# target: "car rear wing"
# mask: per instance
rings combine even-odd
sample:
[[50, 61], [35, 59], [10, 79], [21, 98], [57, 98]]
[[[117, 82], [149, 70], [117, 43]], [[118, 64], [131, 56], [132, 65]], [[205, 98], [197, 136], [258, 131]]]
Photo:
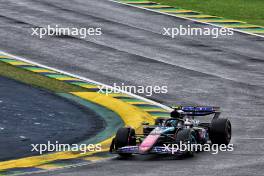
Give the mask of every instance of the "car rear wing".
[[194, 116], [204, 116], [212, 114], [215, 114], [214, 118], [218, 118], [218, 116], [219, 116], [221, 112], [220, 111], [220, 107], [208, 106], [176, 106], [172, 108], [178, 111], [182, 111], [183, 114]]

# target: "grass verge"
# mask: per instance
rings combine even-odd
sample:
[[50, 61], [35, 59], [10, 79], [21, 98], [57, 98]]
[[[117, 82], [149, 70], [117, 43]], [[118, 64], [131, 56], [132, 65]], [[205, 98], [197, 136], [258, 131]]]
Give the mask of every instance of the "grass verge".
[[0, 62], [0, 76], [2, 76], [10, 78], [39, 88], [43, 88], [57, 93], [68, 92], [73, 92], [77, 91], [78, 92], [87, 91], [87, 90], [78, 86], [71, 85], [66, 83], [65, 82], [50, 78], [25, 70], [16, 67], [6, 63], [2, 62]]
[[264, 26], [264, 0], [153, 0], [154, 2], [158, 2], [162, 4], [168, 5], [176, 7], [180, 7], [188, 10], [192, 10], [201, 12], [208, 15], [213, 15], [230, 19], [238, 20], [246, 22], [252, 24]]

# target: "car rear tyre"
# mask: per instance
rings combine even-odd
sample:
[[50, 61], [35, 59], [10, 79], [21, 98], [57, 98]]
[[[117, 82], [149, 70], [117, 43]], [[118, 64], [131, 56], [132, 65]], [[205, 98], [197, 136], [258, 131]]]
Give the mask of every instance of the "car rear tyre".
[[209, 135], [210, 135], [210, 139], [212, 143], [213, 144], [217, 144], [221, 145], [222, 144], [228, 145], [231, 139], [231, 136], [232, 130], [230, 121], [227, 119], [214, 119], [213, 121], [212, 119]]

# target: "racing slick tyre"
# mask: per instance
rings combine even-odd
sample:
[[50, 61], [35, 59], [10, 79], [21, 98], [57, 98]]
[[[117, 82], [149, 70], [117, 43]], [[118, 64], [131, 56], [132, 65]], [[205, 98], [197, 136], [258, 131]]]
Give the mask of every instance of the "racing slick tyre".
[[[196, 139], [195, 135], [196, 136], [195, 132], [190, 129], [185, 129], [178, 131], [178, 133], [176, 135], [176, 144], [178, 144], [179, 145], [180, 143], [185, 144], [195, 144], [197, 143]], [[187, 149], [185, 153], [182, 155], [187, 156], [192, 156], [194, 155], [194, 151]], [[179, 147], [181, 146], [177, 146]]]
[[219, 144], [219, 145], [223, 144], [228, 145], [231, 139], [231, 134], [232, 130], [230, 121], [227, 119], [213, 119], [211, 123], [211, 125], [209, 133], [210, 139], [213, 145], [214, 144]]
[[[120, 128], [117, 132], [116, 136], [114, 140], [116, 150], [117, 149], [118, 149], [125, 146], [136, 145], [135, 130], [132, 128]], [[121, 156], [124, 157], [128, 157], [132, 155], [133, 154], [127, 153], [117, 153]]]

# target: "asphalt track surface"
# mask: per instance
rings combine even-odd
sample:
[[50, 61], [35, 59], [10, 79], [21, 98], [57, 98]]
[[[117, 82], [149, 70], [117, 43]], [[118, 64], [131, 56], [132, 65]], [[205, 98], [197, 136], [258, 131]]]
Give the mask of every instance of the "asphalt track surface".
[[2, 161], [40, 154], [36, 151], [31, 151], [32, 147], [31, 144], [47, 144], [47, 141], [55, 145], [57, 140], [61, 144], [71, 144], [79, 142], [93, 136], [104, 129], [104, 122], [101, 117], [97, 115], [94, 111], [84, 108], [61, 97], [57, 96], [52, 93], [32, 87], [10, 79], [2, 77], [0, 77], [0, 110], [1, 114], [0, 131], [0, 161]]
[[[169, 92], [165, 94], [155, 94], [151, 98], [167, 105], [178, 104], [196, 104], [221, 106], [223, 111], [222, 116], [230, 119], [233, 126], [233, 142], [236, 149], [232, 152], [222, 152], [216, 155], [208, 153], [198, 153], [195, 157], [182, 160], [172, 160], [168, 158], [144, 157], [136, 157], [128, 161], [120, 160], [112, 160], [80, 167], [45, 173], [43, 175], [75, 175], [79, 176], [94, 175], [98, 176], [103, 175], [177, 175], [215, 175], [219, 176], [226, 175], [264, 175], [264, 141], [263, 136], [264, 122], [263, 118], [264, 110], [264, 42], [263, 38], [237, 33], [232, 36], [223, 36], [217, 39], [206, 36], [193, 37], [189, 36], [182, 36], [174, 39], [161, 35], [163, 27], [175, 27], [181, 25], [190, 25], [194, 27], [211, 27], [205, 25], [131, 7], [104, 0], [66, 0], [62, 1], [56, 0], [13, 0], [0, 2], [0, 48], [5, 51], [60, 69], [111, 85], [115, 83], [130, 85], [141, 85], [146, 86], [167, 85]], [[41, 27], [49, 24], [74, 27], [101, 27], [103, 32], [102, 36], [83, 38], [64, 36], [58, 37], [46, 37], [40, 40], [35, 36], [31, 36], [31, 27]]]

